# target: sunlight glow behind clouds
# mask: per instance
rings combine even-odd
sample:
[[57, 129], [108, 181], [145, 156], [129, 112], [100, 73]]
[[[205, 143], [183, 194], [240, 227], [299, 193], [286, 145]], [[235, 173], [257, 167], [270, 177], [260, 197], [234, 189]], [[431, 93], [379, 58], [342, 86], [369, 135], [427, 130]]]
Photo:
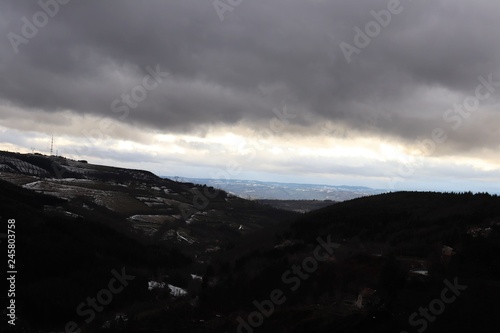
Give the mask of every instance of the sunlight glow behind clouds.
[[[313, 135], [307, 137], [275, 136], [262, 139], [236, 134], [253, 132], [240, 126], [223, 126], [212, 128], [202, 136], [187, 134], [172, 134], [152, 133], [147, 141], [143, 142], [117, 138], [108, 135], [106, 139], [95, 139], [85, 142], [88, 138], [63, 134], [58, 135], [58, 128], [55, 129], [55, 148], [61, 155], [73, 158], [137, 168], [144, 168], [163, 175], [179, 175], [189, 177], [204, 177], [209, 178], [219, 170], [225, 170], [228, 164], [236, 163], [241, 171], [233, 175], [235, 179], [250, 177], [256, 172], [262, 176], [285, 181], [292, 175], [297, 182], [305, 182], [309, 181], [336, 184], [340, 181], [347, 184], [359, 184], [360, 178], [364, 185], [391, 189], [391, 179], [397, 179], [394, 189], [407, 189], [415, 184], [415, 179], [428, 179], [433, 175], [429, 171], [444, 168], [452, 171], [449, 176], [456, 172], [463, 175], [459, 170], [476, 170], [469, 176], [477, 181], [479, 190], [482, 182], [488, 181], [498, 173], [499, 164], [487, 163], [480, 158], [451, 156], [439, 158], [428, 156], [420, 156], [409, 154], [410, 148], [398, 142], [372, 136], [368, 137], [356, 136], [348, 139]], [[30, 152], [22, 143], [28, 142], [39, 151], [47, 153], [50, 146], [50, 137], [42, 133], [31, 132], [30, 137], [26, 137], [26, 141], [9, 143], [3, 147], [24, 152]], [[398, 171], [400, 167], [413, 159], [418, 160], [415, 173], [408, 177], [400, 177]], [[420, 189], [433, 189], [434, 184], [423, 181], [418, 185]], [[8, 133], [15, 137], [15, 131], [4, 127], [0, 127], [3, 137]], [[73, 125], [73, 130], [76, 134], [83, 127], [81, 123]], [[171, 169], [172, 165], [189, 165], [191, 168]], [[98, 118], [86, 117], [89, 124], [97, 124]], [[460, 180], [455, 184], [450, 189], [460, 188]], [[59, 129], [63, 132], [72, 132], [69, 128]], [[189, 174], [189, 169], [197, 171]], [[266, 175], [276, 174], [275, 178]]]

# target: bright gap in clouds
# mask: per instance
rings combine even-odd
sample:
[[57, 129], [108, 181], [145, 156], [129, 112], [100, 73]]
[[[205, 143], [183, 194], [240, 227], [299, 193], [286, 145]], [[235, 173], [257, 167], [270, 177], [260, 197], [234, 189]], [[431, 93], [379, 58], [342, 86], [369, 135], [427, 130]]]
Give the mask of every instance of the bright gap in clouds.
[[[328, 136], [323, 134], [302, 136], [285, 134], [278, 136], [268, 133], [256, 135], [256, 131], [242, 125], [213, 127], [204, 131], [203, 135], [165, 133], [143, 130], [147, 133], [127, 140], [126, 135], [132, 129], [120, 122], [112, 122], [106, 134], [84, 137], [68, 135], [73, 129], [56, 128], [55, 149], [60, 155], [74, 159], [85, 159], [92, 163], [103, 164], [150, 170], [156, 174], [194, 178], [242, 179], [317, 184], [365, 186], [390, 190], [456, 190], [496, 191], [495, 186], [487, 183], [498, 176], [498, 164], [486, 162], [480, 158], [451, 156], [438, 158], [430, 156], [412, 154], [412, 145], [405, 145], [398, 141], [373, 135], [367, 136], [355, 131], [346, 131]], [[25, 145], [32, 144], [36, 151], [48, 154], [51, 137], [43, 133], [35, 132], [23, 133], [24, 139], [20, 141], [13, 139], [21, 136], [19, 131], [1, 127], [0, 131], [7, 141], [4, 149], [26, 152], [31, 152]], [[80, 132], [92, 133], [100, 119], [87, 116], [76, 123]], [[56, 134], [59, 130], [65, 134]], [[468, 180], [460, 181], [461, 177]]]

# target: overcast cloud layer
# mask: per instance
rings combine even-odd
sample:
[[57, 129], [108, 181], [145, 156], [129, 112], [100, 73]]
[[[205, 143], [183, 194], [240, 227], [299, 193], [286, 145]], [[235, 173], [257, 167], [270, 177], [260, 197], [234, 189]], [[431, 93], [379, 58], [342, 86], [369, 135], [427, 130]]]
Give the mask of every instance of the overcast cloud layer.
[[[46, 136], [55, 134], [60, 150], [70, 156], [82, 156], [100, 161], [106, 158], [136, 166], [148, 160], [159, 163], [154, 169], [163, 174], [182, 174], [182, 165], [197, 169], [185, 176], [205, 177], [222, 167], [227, 172], [227, 163], [237, 163], [242, 171], [228, 174], [236, 178], [280, 174], [282, 178], [319, 182], [360, 182], [373, 186], [388, 188], [402, 182], [406, 188], [427, 188], [441, 179], [446, 185], [463, 180], [463, 188], [495, 190], [500, 177], [500, 160], [497, 153], [500, 146], [500, 45], [498, 41], [500, 2], [493, 0], [401, 0], [400, 6], [393, 0], [254, 0], [232, 1], [193, 0], [153, 1], [118, 0], [60, 1], [45, 25], [41, 6], [34, 1], [3, 0], [0, 4], [0, 127], [4, 149], [46, 148]], [[42, 23], [35, 33], [25, 26], [36, 19]], [[379, 15], [380, 23], [368, 25], [382, 11], [392, 13], [390, 19]], [[356, 28], [360, 28], [367, 36], [359, 38]], [[455, 188], [441, 184], [439, 189]], [[454, 107], [465, 103], [465, 109]]]

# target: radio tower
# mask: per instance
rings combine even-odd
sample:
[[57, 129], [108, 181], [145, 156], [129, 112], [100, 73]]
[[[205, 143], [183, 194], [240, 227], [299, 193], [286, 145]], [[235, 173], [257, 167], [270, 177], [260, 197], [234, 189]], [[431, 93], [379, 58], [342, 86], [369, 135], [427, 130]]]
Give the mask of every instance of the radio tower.
[[53, 134], [52, 136], [51, 143], [50, 152], [50, 156], [54, 155], [53, 154]]

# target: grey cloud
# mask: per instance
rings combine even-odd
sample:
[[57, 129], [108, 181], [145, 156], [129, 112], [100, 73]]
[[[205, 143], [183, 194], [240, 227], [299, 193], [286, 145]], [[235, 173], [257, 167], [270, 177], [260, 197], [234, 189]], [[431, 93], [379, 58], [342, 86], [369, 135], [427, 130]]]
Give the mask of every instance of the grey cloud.
[[[479, 75], [497, 74], [500, 56], [497, 32], [500, 27], [497, 17], [500, 7], [498, 1], [439, 0], [435, 1], [401, 1], [404, 8], [379, 35], [348, 64], [339, 47], [341, 41], [353, 44], [355, 26], [362, 28], [372, 18], [369, 11], [386, 9], [388, 0], [337, 1], [268, 0], [247, 0], [227, 14], [221, 23], [210, 1], [181, 0], [140, 2], [131, 0], [73, 1], [61, 7], [59, 13], [15, 54], [6, 35], [10, 32], [20, 33], [23, 16], [30, 17], [41, 8], [35, 3], [5, 0], [0, 5], [0, 87], [0, 98], [21, 107], [48, 112], [69, 109], [76, 113], [119, 117], [111, 111], [111, 103], [137, 84], [147, 75], [146, 66], [159, 66], [172, 74], [123, 120], [138, 126], [152, 127], [164, 131], [188, 131], [203, 125], [240, 122], [260, 124], [274, 117], [272, 109], [286, 104], [298, 116], [292, 121], [307, 127], [313, 119], [341, 122], [355, 129], [396, 137], [410, 142], [424, 137], [442, 122], [443, 109], [430, 101], [420, 100], [418, 93], [421, 89], [446, 89], [465, 96], [473, 92]], [[467, 141], [471, 149], [499, 139], [498, 129], [487, 133], [476, 132], [475, 136], [455, 132], [449, 145], [458, 149]]]

